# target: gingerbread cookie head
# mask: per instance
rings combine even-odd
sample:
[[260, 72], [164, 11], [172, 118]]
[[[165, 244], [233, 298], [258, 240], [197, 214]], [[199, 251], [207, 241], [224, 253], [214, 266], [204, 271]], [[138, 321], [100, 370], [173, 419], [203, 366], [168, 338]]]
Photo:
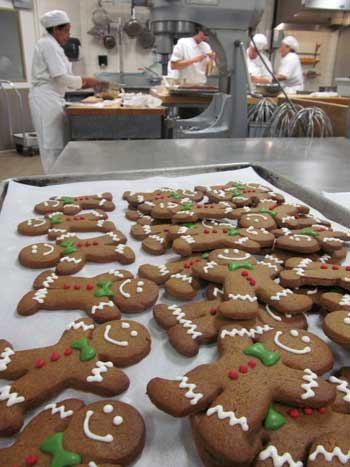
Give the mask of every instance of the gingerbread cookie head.
[[325, 318], [322, 326], [325, 333], [331, 340], [342, 346], [347, 348], [350, 347], [350, 312], [346, 310], [337, 310], [328, 314]]
[[125, 367], [136, 363], [144, 358], [150, 352], [151, 344], [151, 338], [147, 329], [142, 325], [135, 321], [125, 320], [115, 320], [98, 327], [93, 336], [91, 342], [91, 346], [99, 348], [99, 354], [103, 360], [112, 360], [117, 362], [119, 367]]
[[301, 314], [293, 315], [289, 313], [282, 314], [269, 305], [259, 307], [257, 316], [259, 321], [272, 327], [275, 328], [285, 327], [293, 329], [307, 329], [308, 325], [307, 320], [305, 314]]
[[255, 265], [256, 261], [255, 258], [251, 254], [236, 248], [227, 248], [225, 249], [218, 249], [211, 252], [208, 256], [208, 261], [214, 261], [220, 264], [229, 264], [233, 262], [253, 261]]
[[62, 250], [62, 248], [56, 245], [48, 243], [36, 243], [23, 248], [19, 254], [19, 260], [21, 264], [27, 267], [38, 269], [50, 267], [56, 265], [60, 261]]
[[86, 462], [90, 460], [96, 460], [96, 462], [129, 464], [139, 456], [143, 449], [145, 441], [145, 427], [143, 419], [136, 409], [128, 404], [113, 400], [105, 400], [90, 404], [76, 414], [72, 419], [67, 429], [64, 434], [64, 445], [66, 450], [79, 453], [82, 459]]
[[158, 286], [153, 282], [147, 279], [141, 278], [137, 278], [133, 279], [126, 279], [120, 282], [114, 282], [111, 288], [114, 296], [114, 300], [125, 313], [140, 312], [153, 305], [157, 300], [159, 292]]
[[329, 347], [319, 337], [312, 333], [301, 329], [291, 329], [275, 329], [262, 335], [257, 339], [272, 350], [279, 352], [284, 363], [291, 368], [301, 369], [308, 368], [320, 375], [325, 373], [333, 367], [334, 361], [333, 355]]

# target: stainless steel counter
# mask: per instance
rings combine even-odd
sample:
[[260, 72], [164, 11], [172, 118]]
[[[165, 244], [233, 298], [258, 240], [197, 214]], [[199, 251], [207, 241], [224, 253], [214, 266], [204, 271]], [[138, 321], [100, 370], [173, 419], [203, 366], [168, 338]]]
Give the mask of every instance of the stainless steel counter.
[[316, 190], [337, 191], [350, 191], [350, 140], [342, 138], [316, 139], [297, 138], [293, 139], [266, 139], [258, 138], [254, 139], [163, 140], [129, 141], [104, 141], [70, 142], [57, 161], [51, 173], [56, 174], [88, 173], [93, 174], [118, 170], [155, 169], [192, 166], [238, 162], [257, 162], [261, 165], [289, 178], [300, 185]]

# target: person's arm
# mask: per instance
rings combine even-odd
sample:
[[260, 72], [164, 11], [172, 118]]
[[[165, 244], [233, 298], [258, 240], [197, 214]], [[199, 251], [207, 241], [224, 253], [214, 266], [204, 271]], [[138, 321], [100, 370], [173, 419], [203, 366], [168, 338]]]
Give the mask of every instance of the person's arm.
[[58, 85], [62, 86], [66, 88], [76, 90], [80, 89], [95, 88], [101, 82], [96, 79], [91, 77], [84, 77], [76, 76], [69, 74], [65, 74], [54, 78]]
[[172, 60], [171, 63], [171, 68], [174, 70], [182, 70], [195, 63], [196, 63], [200, 62], [207, 58], [207, 54], [201, 54], [197, 56], [196, 56], [191, 59], [185, 60], [178, 60], [176, 61]]
[[294, 60], [292, 55], [288, 56], [292, 53], [289, 53], [284, 59], [281, 63], [277, 73], [277, 79], [280, 81], [284, 81], [292, 78], [295, 74], [295, 60]]
[[271, 83], [271, 79], [264, 77], [260, 77], [251, 75], [251, 81], [255, 84], [269, 84]]

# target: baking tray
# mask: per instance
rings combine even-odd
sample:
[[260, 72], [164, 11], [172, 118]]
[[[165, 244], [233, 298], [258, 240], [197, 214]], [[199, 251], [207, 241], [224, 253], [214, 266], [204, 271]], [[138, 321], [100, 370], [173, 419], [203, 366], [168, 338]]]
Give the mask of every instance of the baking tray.
[[90, 174], [84, 173], [40, 176], [22, 177], [5, 180], [0, 183], [0, 213], [7, 191], [9, 182], [13, 181], [37, 187], [89, 181], [142, 179], [157, 176], [168, 176], [179, 177], [183, 175], [189, 175], [213, 172], [222, 172], [236, 170], [251, 167], [257, 174], [276, 187], [288, 193], [321, 213], [327, 218], [350, 229], [350, 211], [344, 208], [338, 204], [326, 198], [316, 191], [306, 188], [279, 174], [263, 166], [263, 164], [241, 162], [237, 163], [214, 164], [171, 168], [167, 168], [117, 171], [109, 172], [104, 172], [100, 174]]

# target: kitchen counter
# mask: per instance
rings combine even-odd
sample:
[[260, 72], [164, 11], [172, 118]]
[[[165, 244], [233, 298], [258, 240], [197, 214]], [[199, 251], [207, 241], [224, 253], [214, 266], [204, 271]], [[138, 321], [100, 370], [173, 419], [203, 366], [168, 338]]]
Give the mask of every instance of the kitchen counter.
[[348, 169], [350, 162], [350, 140], [342, 138], [314, 139], [300, 138], [277, 138], [273, 139], [257, 138], [247, 138], [245, 139], [195, 139], [144, 141], [107, 141], [73, 142], [68, 144], [56, 162], [51, 173], [59, 174], [66, 173], [88, 173], [93, 174], [118, 170], [157, 169], [176, 167], [185, 167], [240, 162], [257, 163], [289, 178], [299, 184], [316, 190], [335, 191], [349, 191], [349, 173]]

